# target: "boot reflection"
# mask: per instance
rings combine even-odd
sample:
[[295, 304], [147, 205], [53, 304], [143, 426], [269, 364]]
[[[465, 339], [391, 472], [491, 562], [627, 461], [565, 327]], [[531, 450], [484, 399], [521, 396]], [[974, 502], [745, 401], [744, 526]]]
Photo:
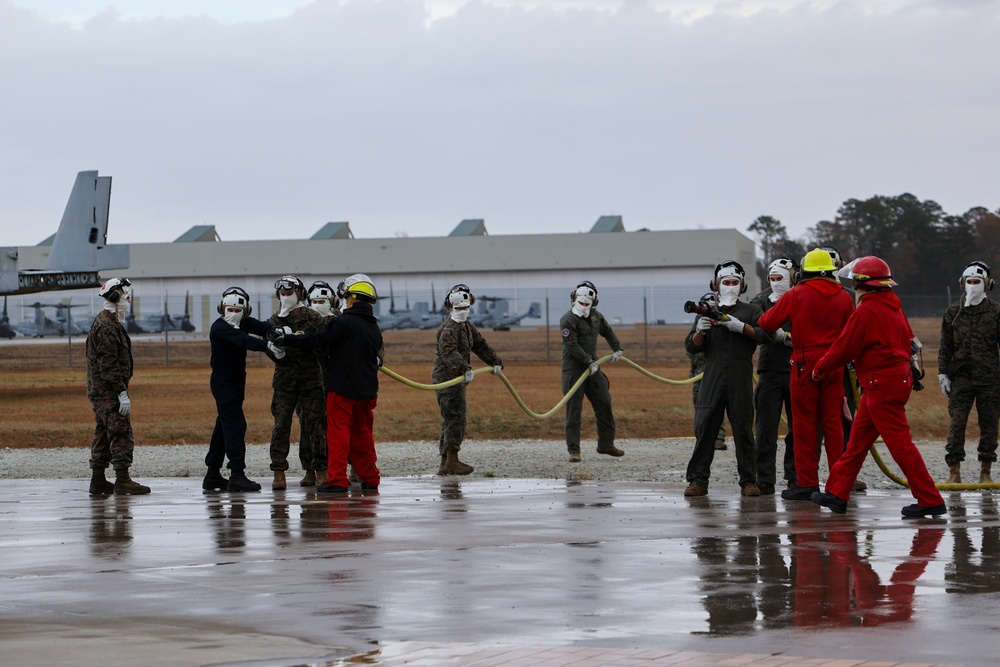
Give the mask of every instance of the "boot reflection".
[[934, 558], [945, 531], [938, 528], [919, 528], [913, 536], [908, 557], [897, 565], [888, 584], [883, 584], [869, 561], [868, 554], [859, 554], [858, 532], [852, 530], [830, 531], [819, 533], [806, 533], [796, 536], [792, 562], [795, 581], [795, 624], [801, 626], [868, 626], [909, 621], [913, 618], [916, 583]]
[[[949, 503], [949, 510], [953, 516], [952, 525], [960, 526], [953, 530], [953, 564], [945, 570], [946, 592], [951, 593], [1000, 593], [1000, 529], [995, 522], [997, 511], [996, 498], [988, 493], [982, 496], [980, 517], [968, 516], [968, 509], [974, 506], [969, 497], [962, 503]], [[966, 517], [972, 521], [958, 522]]]
[[375, 521], [379, 499], [378, 495], [356, 495], [349, 497], [336, 498], [323, 502], [309, 502], [302, 505], [300, 525], [302, 540], [316, 539], [346, 541], [369, 539], [375, 536]]
[[240, 498], [211, 495], [206, 505], [210, 521], [213, 526], [217, 549], [222, 552], [245, 549], [246, 543], [246, 509], [245, 502]]
[[91, 552], [96, 556], [113, 560], [125, 558], [133, 541], [132, 526], [131, 495], [113, 495], [111, 496], [91, 496], [91, 513], [90, 542]]

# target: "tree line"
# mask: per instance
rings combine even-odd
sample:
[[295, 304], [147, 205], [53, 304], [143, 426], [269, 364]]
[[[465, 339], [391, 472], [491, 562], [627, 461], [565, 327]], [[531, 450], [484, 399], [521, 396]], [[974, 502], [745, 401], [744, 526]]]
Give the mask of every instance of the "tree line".
[[947, 214], [939, 204], [931, 200], [922, 201], [909, 193], [896, 196], [874, 196], [865, 200], [849, 199], [840, 206], [834, 219], [820, 221], [801, 239], [791, 239], [782, 223], [772, 216], [762, 215], [749, 225], [748, 230], [755, 235], [764, 255], [758, 259], [757, 271], [765, 285], [767, 267], [775, 258], [786, 257], [800, 260], [808, 250], [821, 246], [833, 246], [846, 262], [861, 256], [874, 255], [886, 260], [898, 285], [896, 291], [910, 316], [938, 316], [960, 293], [958, 281], [962, 271], [971, 261], [981, 260], [995, 270], [1000, 259], [1000, 209], [992, 212], [984, 207], [975, 207], [960, 215]]

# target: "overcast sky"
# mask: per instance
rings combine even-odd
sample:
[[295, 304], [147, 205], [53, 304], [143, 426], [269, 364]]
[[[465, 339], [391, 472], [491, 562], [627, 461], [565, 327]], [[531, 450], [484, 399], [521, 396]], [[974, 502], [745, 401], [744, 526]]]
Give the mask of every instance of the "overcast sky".
[[1, 245], [33, 245], [55, 231], [77, 170], [94, 169], [113, 177], [110, 242], [170, 242], [195, 224], [214, 224], [223, 240], [308, 238], [327, 221], [348, 220], [356, 237], [445, 236], [464, 218], [484, 218], [491, 235], [586, 232], [601, 214], [622, 214], [626, 229], [746, 228], [758, 215], [774, 215], [798, 238], [819, 220], [832, 219], [845, 199], [911, 193], [958, 215], [975, 206], [1000, 207], [1000, 0], [782, 1], [731, 2], [614, 0], [466, 2], [462, 0], [0, 0], [0, 196], [3, 200]]

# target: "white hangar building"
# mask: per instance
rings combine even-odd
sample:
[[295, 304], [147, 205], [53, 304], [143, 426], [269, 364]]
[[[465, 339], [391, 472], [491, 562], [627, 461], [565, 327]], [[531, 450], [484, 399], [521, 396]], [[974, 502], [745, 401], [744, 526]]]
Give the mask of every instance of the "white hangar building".
[[[566, 234], [488, 235], [483, 219], [464, 220], [446, 237], [355, 238], [347, 222], [329, 222], [308, 240], [222, 241], [212, 225], [195, 226], [173, 242], [132, 244], [129, 270], [106, 272], [104, 277], [127, 275], [132, 281], [136, 320], [167, 311], [175, 317], [189, 308], [191, 321], [202, 332], [217, 316], [216, 305], [224, 288], [239, 284], [252, 295], [256, 316], [268, 317], [275, 308], [273, 281], [285, 274], [298, 274], [307, 286], [317, 279], [334, 285], [352, 273], [368, 273], [380, 292], [379, 314], [410, 312], [425, 317], [441, 304], [449, 288], [456, 283], [468, 283], [483, 308], [502, 300], [510, 314], [524, 314], [534, 302], [542, 306], [520, 324], [555, 326], [570, 304], [569, 294], [580, 281], [589, 280], [599, 288], [599, 310], [614, 324], [675, 324], [693, 321], [682, 305], [705, 294], [716, 264], [733, 258], [747, 268], [749, 285], [747, 298], [760, 289], [755, 270], [755, 242], [736, 229], [625, 232], [621, 216], [602, 216], [588, 233]], [[101, 308], [95, 289], [11, 297], [11, 321], [18, 319], [17, 306], [30, 311], [33, 301], [64, 301], [72, 297], [72, 304], [91, 304], [93, 314]], [[44, 267], [47, 245], [18, 248], [22, 268]], [[73, 316], [84, 320], [84, 313], [77, 311]]]

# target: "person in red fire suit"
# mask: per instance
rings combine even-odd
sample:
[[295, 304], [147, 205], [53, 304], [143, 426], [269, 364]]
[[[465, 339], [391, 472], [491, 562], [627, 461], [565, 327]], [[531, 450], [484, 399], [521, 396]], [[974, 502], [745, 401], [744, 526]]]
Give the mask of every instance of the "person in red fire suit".
[[854, 288], [860, 299], [858, 307], [830, 349], [815, 366], [811, 375], [819, 382], [832, 375], [839, 383], [843, 365], [853, 359], [862, 391], [860, 403], [846, 451], [832, 467], [825, 492], [812, 494], [813, 501], [838, 513], [845, 513], [852, 487], [872, 444], [880, 434], [892, 457], [900, 467], [917, 502], [902, 508], [902, 515], [908, 517], [936, 516], [946, 513], [947, 508], [928, 471], [921, 455], [913, 442], [905, 411], [905, 405], [913, 388], [913, 378], [910, 363], [913, 334], [898, 297], [892, 292], [893, 282], [888, 265], [878, 257], [868, 256], [860, 258], [844, 269], [854, 281]]
[[829, 253], [818, 248], [807, 253], [803, 260], [798, 284], [779, 298], [759, 319], [759, 326], [769, 333], [777, 332], [787, 322], [791, 322], [793, 351], [790, 361], [792, 367], [790, 382], [794, 457], [797, 487], [783, 490], [781, 496], [787, 500], [810, 500], [812, 493], [819, 491], [818, 473], [820, 450], [819, 428], [821, 425], [828, 464], [832, 467], [843, 451], [842, 411], [844, 396], [842, 379], [831, 375], [820, 382], [813, 382], [810, 377], [815, 364], [827, 351], [851, 315], [854, 308], [850, 298], [834, 275], [835, 267]]

